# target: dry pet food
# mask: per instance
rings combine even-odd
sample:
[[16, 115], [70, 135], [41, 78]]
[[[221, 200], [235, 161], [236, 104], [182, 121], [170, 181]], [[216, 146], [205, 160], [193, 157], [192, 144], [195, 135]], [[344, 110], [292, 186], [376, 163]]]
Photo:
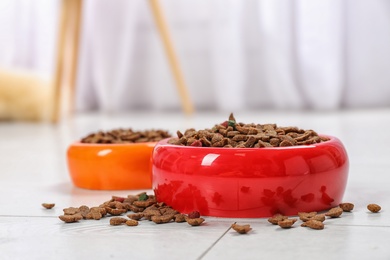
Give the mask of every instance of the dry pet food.
[[340, 217], [340, 216], [343, 212], [343, 210], [339, 207], [335, 207], [331, 209], [326, 213], [325, 212], [325, 216], [332, 217], [330, 218], [335, 218]]
[[248, 148], [277, 147], [304, 145], [319, 143], [330, 139], [326, 137], [320, 136], [313, 130], [305, 130], [294, 127], [280, 127], [275, 124], [259, 124], [249, 123], [251, 124], [238, 123], [232, 114], [230, 114], [229, 119], [223, 123], [215, 125], [212, 129], [208, 129], [196, 131], [195, 129], [189, 129], [184, 132], [184, 134], [177, 130], [177, 137], [169, 139], [168, 143], [176, 145], [203, 147]]
[[187, 223], [192, 226], [198, 226], [202, 224], [205, 220], [206, 219], [200, 218], [186, 218]]
[[286, 216], [284, 216], [280, 214], [275, 214], [274, 216], [268, 219], [268, 222], [272, 223], [270, 224], [278, 225], [279, 220], [280, 221], [282, 221], [289, 218]]
[[[97, 207], [89, 207], [84, 205], [77, 208], [75, 207], [71, 207], [63, 209], [64, 215], [58, 217], [63, 221], [69, 223], [78, 221], [82, 219], [90, 219], [99, 220], [107, 215], [113, 216], [110, 220], [110, 225], [120, 225], [124, 224], [128, 226], [137, 226], [139, 221], [143, 219], [149, 220], [157, 224], [168, 223], [174, 221], [178, 223], [185, 222], [191, 225], [197, 226], [203, 223], [204, 219], [200, 217], [200, 213], [197, 211], [192, 212], [188, 215], [182, 214], [163, 203], [157, 203], [154, 195], [148, 195], [144, 192], [134, 195], [128, 195], [125, 199], [125, 197], [112, 196], [110, 200], [104, 202]], [[118, 217], [130, 211], [134, 213], [126, 214], [127, 218]]]
[[316, 220], [309, 220], [307, 221], [302, 223], [301, 226], [304, 227], [308, 227], [312, 229], [320, 230], [324, 229], [324, 225], [323, 222]]
[[64, 221], [66, 223], [71, 223], [76, 222], [84, 218], [80, 215], [82, 214], [75, 214], [73, 215], [61, 215], [59, 216], [60, 220]]
[[156, 130], [134, 131], [131, 129], [116, 129], [109, 131], [100, 131], [96, 133], [89, 134], [89, 135], [81, 139], [81, 143], [102, 143], [106, 144], [119, 143], [131, 143], [152, 142], [156, 142], [166, 138], [171, 137], [171, 136], [167, 131], [161, 130]]
[[42, 206], [47, 209], [51, 209], [56, 205], [53, 203], [42, 203]]
[[127, 222], [127, 219], [122, 217], [114, 217], [110, 219], [110, 225], [115, 225], [113, 226], [120, 225], [121, 225]]
[[309, 220], [318, 214], [316, 213], [318, 212], [298, 212], [298, 215], [301, 221], [302, 220], [304, 222], [308, 221]]
[[353, 210], [354, 206], [354, 204], [350, 203], [340, 203], [339, 206], [344, 212], [349, 212]]
[[301, 221], [305, 222], [309, 220], [317, 220], [322, 222], [325, 221], [325, 214], [317, 214], [317, 212], [308, 212], [310, 213], [303, 212], [299, 212], [298, 215]]
[[368, 204], [367, 207], [367, 209], [373, 213], [377, 213], [378, 212], [382, 209], [381, 208], [379, 205], [375, 204]]
[[241, 234], [245, 234], [252, 230], [252, 229], [249, 224], [243, 225], [239, 225], [235, 223], [231, 225], [231, 228], [237, 232]]
[[298, 219], [283, 219], [285, 220], [278, 221], [277, 225], [278, 224], [281, 228], [291, 228], [297, 220]]
[[137, 226], [138, 225], [138, 221], [133, 219], [130, 219], [128, 220], [124, 223], [128, 226]]

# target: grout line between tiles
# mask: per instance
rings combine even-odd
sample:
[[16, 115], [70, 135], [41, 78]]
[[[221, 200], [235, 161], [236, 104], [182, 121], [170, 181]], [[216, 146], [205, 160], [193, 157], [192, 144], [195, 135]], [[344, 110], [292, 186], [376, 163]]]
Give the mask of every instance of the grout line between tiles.
[[[216, 245], [227, 233], [231, 229], [231, 225], [215, 242], [204, 252], [196, 259], [198, 260], [200, 260]], [[236, 223], [235, 221], [234, 223]]]
[[58, 218], [58, 216], [39, 216], [23, 215], [0, 215], [0, 219], [2, 217], [13, 217], [28, 218]]

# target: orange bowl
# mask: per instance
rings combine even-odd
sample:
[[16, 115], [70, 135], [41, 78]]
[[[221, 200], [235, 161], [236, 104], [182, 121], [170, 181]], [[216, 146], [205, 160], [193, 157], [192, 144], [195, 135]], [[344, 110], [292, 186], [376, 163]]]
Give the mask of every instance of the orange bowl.
[[76, 142], [69, 146], [67, 153], [67, 163], [70, 176], [74, 185], [81, 188], [97, 190], [119, 190], [142, 189], [151, 189], [152, 185], [151, 174], [151, 158], [154, 147], [156, 143], [152, 142], [123, 144], [96, 144]]

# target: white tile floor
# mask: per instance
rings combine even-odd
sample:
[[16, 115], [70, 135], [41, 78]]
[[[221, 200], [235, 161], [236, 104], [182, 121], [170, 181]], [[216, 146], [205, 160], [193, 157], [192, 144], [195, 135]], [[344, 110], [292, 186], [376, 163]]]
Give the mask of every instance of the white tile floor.
[[[197, 114], [189, 119], [180, 114], [153, 114], [137, 113], [122, 115], [79, 115], [71, 119], [66, 119], [58, 125], [0, 122], [0, 259], [130, 259], [297, 259], [390, 259], [390, 110], [361, 110], [354, 111], [317, 113], [279, 112], [247, 112], [235, 113], [239, 122], [276, 123], [283, 126], [294, 125], [339, 137], [347, 149], [350, 160], [350, 174], [344, 201], [355, 202], [355, 210], [351, 213], [344, 213], [340, 219], [327, 220], [325, 230], [317, 231], [297, 226], [288, 231], [269, 224], [266, 219], [235, 219], [207, 218], [204, 226], [196, 227], [175, 223], [159, 225], [144, 220], [135, 228], [115, 227], [108, 225], [109, 217], [98, 221], [84, 221], [73, 224], [65, 224], [57, 218], [67, 206], [96, 205], [114, 195], [128, 195], [140, 191], [92, 191], [75, 188], [70, 181], [66, 167], [65, 154], [67, 146], [73, 141], [91, 132], [102, 129], [106, 130], [118, 127], [132, 127], [136, 129], [163, 128], [173, 132], [191, 127], [205, 128], [225, 119], [226, 114]], [[228, 228], [234, 221], [251, 224], [253, 231], [246, 235], [240, 235]], [[370, 202], [382, 205], [382, 211], [377, 214], [368, 213], [366, 206]], [[56, 202], [56, 207], [51, 210], [43, 210], [41, 202]]]

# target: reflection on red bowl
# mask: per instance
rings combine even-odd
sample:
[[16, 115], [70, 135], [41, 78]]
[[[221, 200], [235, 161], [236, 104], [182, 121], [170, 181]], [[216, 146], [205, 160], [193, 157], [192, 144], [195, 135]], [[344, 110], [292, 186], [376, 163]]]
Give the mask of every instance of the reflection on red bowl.
[[120, 190], [143, 189], [151, 189], [152, 185], [151, 176], [151, 157], [155, 142], [124, 144], [96, 144], [76, 142], [69, 146], [67, 153], [67, 160], [69, 172], [72, 180], [75, 186], [82, 188], [98, 190]]
[[179, 146], [167, 144], [168, 138], [157, 143], [153, 153], [153, 186], [157, 199], [184, 213], [188, 213], [195, 210], [206, 216], [241, 218], [268, 217], [278, 213], [286, 215], [295, 215], [299, 212], [322, 211], [338, 205], [342, 199], [347, 183], [349, 163], [346, 151], [340, 140], [334, 137], [328, 136], [331, 140], [313, 145], [273, 148], [222, 148]]

